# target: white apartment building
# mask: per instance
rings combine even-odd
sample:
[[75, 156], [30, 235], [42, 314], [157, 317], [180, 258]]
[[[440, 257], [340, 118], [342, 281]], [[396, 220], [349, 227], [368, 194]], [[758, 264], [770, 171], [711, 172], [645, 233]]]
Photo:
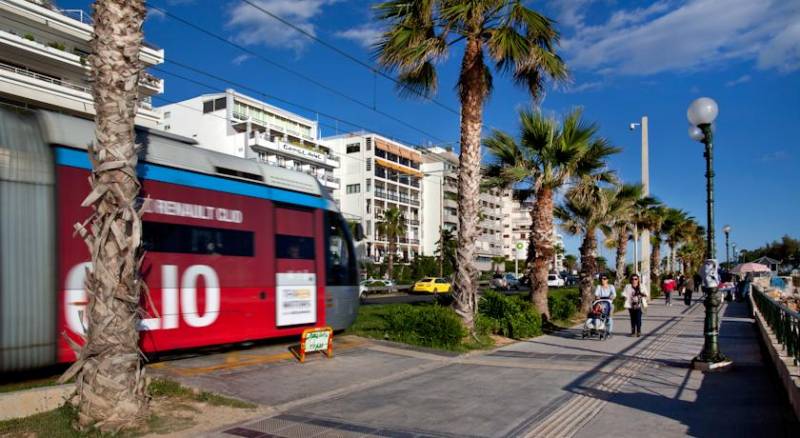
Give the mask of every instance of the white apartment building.
[[342, 187], [339, 198], [341, 211], [348, 219], [361, 221], [366, 237], [365, 253], [367, 258], [375, 262], [382, 262], [388, 249], [388, 240], [378, 232], [377, 225], [384, 210], [396, 208], [402, 212], [406, 220], [406, 235], [399, 239], [397, 254], [399, 261], [408, 261], [420, 252], [422, 198], [421, 183], [422, 175], [421, 171], [422, 155], [415, 149], [377, 134], [362, 132], [327, 137], [322, 140], [341, 158], [341, 165], [334, 173], [340, 178]]
[[[437, 146], [424, 151], [422, 169], [424, 175], [423, 182], [424, 203], [423, 216], [423, 243], [422, 250], [424, 255], [434, 256], [442, 227], [454, 231], [458, 230], [457, 186], [458, 156], [451, 151]], [[503, 244], [503, 229], [508, 216], [504, 211], [505, 205], [511, 198], [509, 191], [502, 192], [494, 190], [480, 194], [480, 214], [483, 219], [479, 224], [480, 235], [476, 242], [476, 268], [482, 271], [492, 270], [492, 258], [504, 257]]]
[[[530, 213], [533, 208], [533, 202], [527, 201], [520, 203], [519, 201], [513, 200], [510, 204], [510, 232], [504, 231], [504, 247], [505, 255], [513, 260], [515, 256], [518, 260], [526, 260], [528, 255], [528, 248], [532, 224]], [[563, 262], [564, 258], [564, 254], [556, 251], [549, 268], [558, 272], [562, 272], [564, 268]], [[557, 232], [555, 225], [552, 233], [554, 246], [564, 248], [564, 244], [563, 235]]]
[[[81, 10], [60, 10], [43, 1], [29, 0], [0, 0], [0, 102], [18, 106], [49, 109], [91, 119], [95, 113], [89, 78], [90, 70], [87, 61], [90, 51], [89, 43], [94, 32], [90, 16]], [[164, 89], [164, 81], [144, 72], [139, 84], [140, 101], [136, 119], [137, 124], [149, 127], [156, 127], [161, 117], [152, 107], [151, 96], [162, 93]], [[145, 43], [140, 51], [140, 59], [147, 68], [164, 62], [164, 50]]]
[[197, 140], [199, 147], [239, 157], [252, 159], [276, 166], [296, 170], [313, 175], [327, 188], [334, 198], [338, 198], [339, 178], [333, 175], [340, 165], [340, 158], [318, 139], [318, 123], [235, 91], [228, 88], [224, 93], [207, 94], [159, 108], [163, 118], [161, 129]]

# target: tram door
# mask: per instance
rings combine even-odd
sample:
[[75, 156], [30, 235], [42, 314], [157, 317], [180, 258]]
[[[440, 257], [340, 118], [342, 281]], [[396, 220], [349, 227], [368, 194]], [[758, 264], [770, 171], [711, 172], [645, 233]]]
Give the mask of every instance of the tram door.
[[324, 321], [324, 286], [324, 274], [322, 270], [324, 257], [321, 212], [317, 210], [291, 207], [277, 206], [274, 210], [275, 214], [276, 312], [276, 325], [278, 329], [308, 325], [308, 326], [319, 325]]

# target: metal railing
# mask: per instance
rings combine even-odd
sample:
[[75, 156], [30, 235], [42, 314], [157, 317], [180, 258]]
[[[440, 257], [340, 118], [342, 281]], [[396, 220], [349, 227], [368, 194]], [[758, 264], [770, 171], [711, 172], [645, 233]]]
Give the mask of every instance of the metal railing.
[[786, 306], [776, 301], [754, 286], [752, 292], [753, 301], [767, 323], [775, 334], [777, 340], [784, 348], [788, 356], [792, 357], [794, 361], [794, 365], [800, 365], [800, 313], [792, 311]]
[[20, 68], [0, 62], [0, 70], [5, 70], [13, 73], [31, 77], [31, 78], [47, 82], [51, 84], [65, 87], [86, 93], [91, 94], [91, 88], [83, 86], [49, 76], [40, 74], [27, 69]]
[[59, 9], [58, 12], [65, 16], [70, 18], [81, 22], [88, 25], [93, 25], [92, 15], [80, 9]]

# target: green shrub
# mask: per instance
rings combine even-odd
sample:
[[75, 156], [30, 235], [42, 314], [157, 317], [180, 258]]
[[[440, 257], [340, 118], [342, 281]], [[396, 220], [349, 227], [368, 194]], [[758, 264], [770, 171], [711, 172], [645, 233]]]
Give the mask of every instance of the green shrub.
[[438, 348], [444, 348], [453, 349], [459, 346], [462, 340], [467, 334], [457, 314], [451, 309], [437, 305], [431, 306], [417, 306], [405, 305], [399, 307], [387, 317], [387, 334], [389, 339], [410, 344]]
[[480, 324], [480, 329], [505, 336], [517, 339], [529, 338], [541, 334], [541, 317], [531, 304], [519, 296], [508, 296], [492, 291], [486, 291], [479, 301], [479, 320], [475, 322]]
[[54, 48], [58, 50], [64, 51], [66, 50], [66, 46], [62, 43], [58, 42], [51, 42], [47, 44], [49, 47]]
[[579, 307], [580, 301], [580, 293], [577, 291], [571, 291], [564, 294], [552, 294], [548, 296], [548, 307], [551, 319], [563, 321], [570, 320], [576, 313]]

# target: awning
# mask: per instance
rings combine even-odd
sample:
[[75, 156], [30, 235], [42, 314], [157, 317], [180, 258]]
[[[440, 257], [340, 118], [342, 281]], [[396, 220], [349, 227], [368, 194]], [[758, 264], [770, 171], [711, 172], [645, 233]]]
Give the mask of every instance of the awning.
[[403, 173], [419, 177], [423, 176], [422, 172], [412, 168], [396, 163], [383, 159], [376, 157], [375, 159], [377, 164]]

